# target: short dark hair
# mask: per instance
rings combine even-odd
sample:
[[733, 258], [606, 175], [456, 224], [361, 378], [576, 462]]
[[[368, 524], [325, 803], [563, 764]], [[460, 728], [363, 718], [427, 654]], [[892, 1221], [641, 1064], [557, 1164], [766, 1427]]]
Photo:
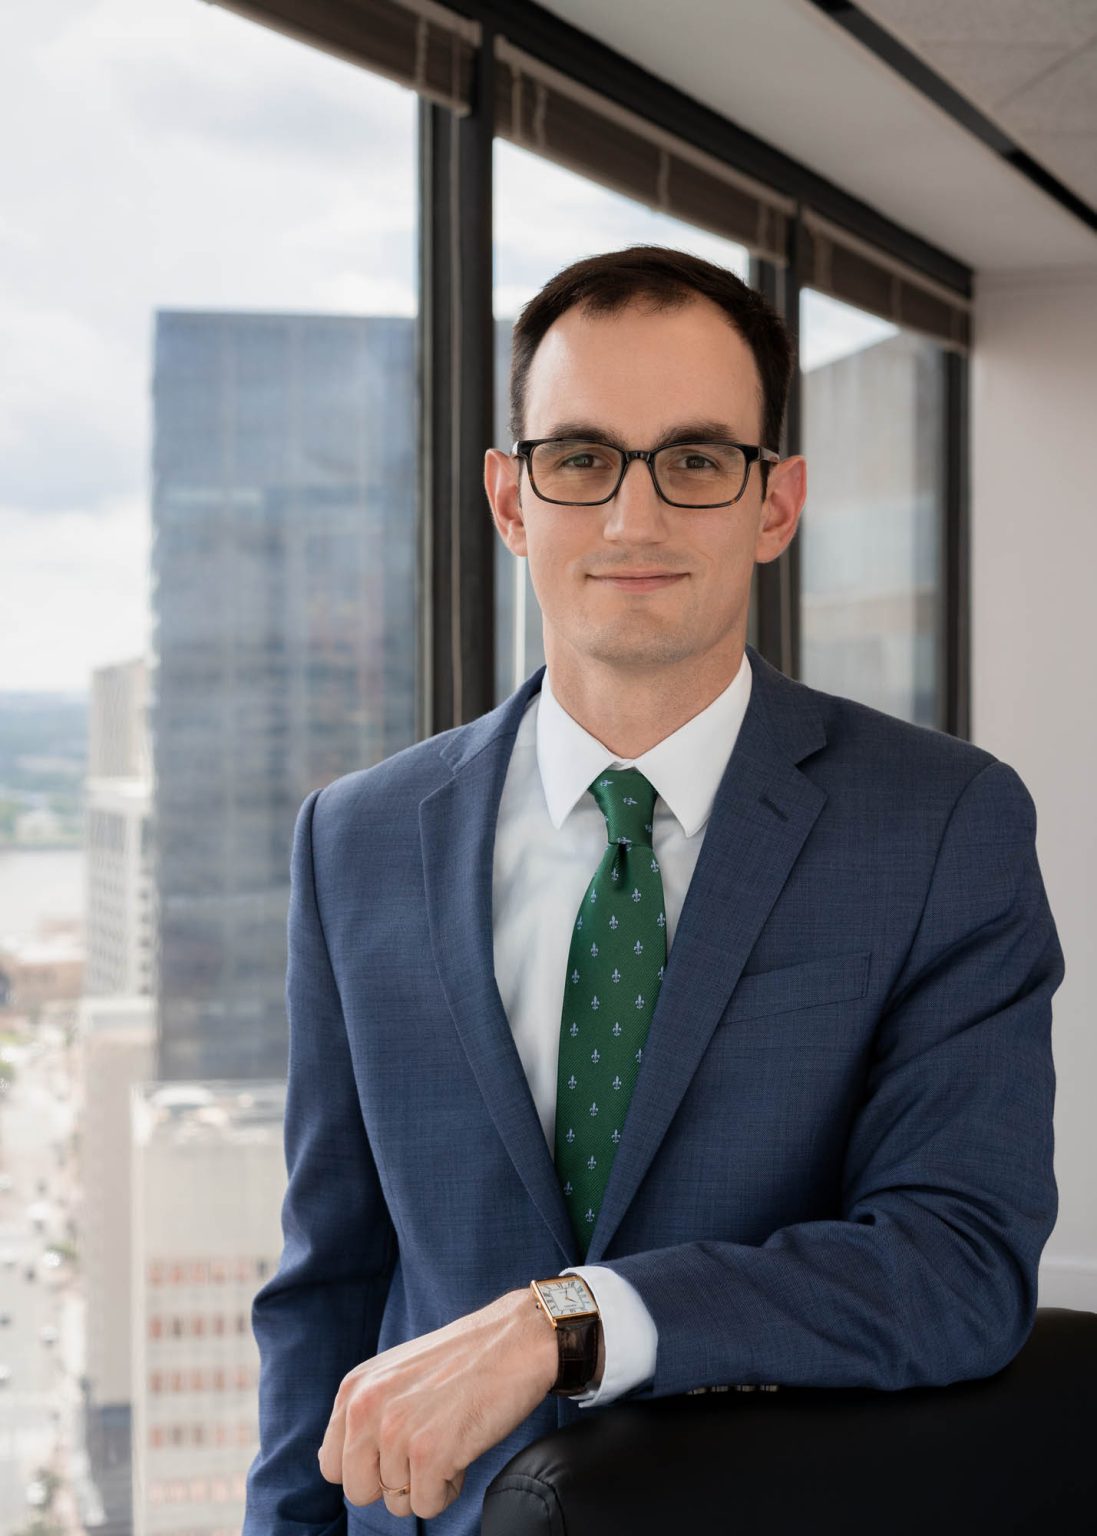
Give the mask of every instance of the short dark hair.
[[[536, 350], [552, 323], [576, 304], [592, 315], [615, 313], [640, 297], [654, 310], [677, 309], [700, 294], [720, 307], [753, 352], [762, 386], [762, 444], [778, 452], [793, 364], [793, 344], [782, 318], [763, 296], [730, 271], [691, 253], [658, 245], [640, 244], [580, 259], [556, 273], [522, 309], [513, 326], [509, 386], [510, 440], [523, 438], [528, 373]], [[768, 465], [762, 463], [762, 489], [765, 494]]]

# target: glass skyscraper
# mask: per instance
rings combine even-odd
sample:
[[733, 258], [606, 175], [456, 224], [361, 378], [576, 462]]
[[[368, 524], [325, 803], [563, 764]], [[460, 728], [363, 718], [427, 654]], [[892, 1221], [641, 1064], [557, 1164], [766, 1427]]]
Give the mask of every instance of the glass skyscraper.
[[309, 790], [388, 756], [415, 740], [416, 612], [415, 323], [414, 318], [170, 311], [156, 315], [154, 365], [151, 720], [154, 774], [154, 864], [160, 922], [158, 1078], [165, 1079], [284, 1078], [288, 1058], [284, 994], [290, 847], [296, 813]]

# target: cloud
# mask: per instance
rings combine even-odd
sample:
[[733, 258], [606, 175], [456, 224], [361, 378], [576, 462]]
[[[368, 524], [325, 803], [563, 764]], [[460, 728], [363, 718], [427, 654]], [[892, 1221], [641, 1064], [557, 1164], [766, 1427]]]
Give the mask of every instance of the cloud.
[[414, 103], [411, 93], [382, 77], [214, 5], [181, 0], [101, 0], [78, 13], [38, 51], [41, 78], [70, 105], [125, 124], [132, 140], [152, 139], [159, 153], [179, 146], [187, 152], [201, 145], [242, 165], [250, 158], [268, 164], [275, 159], [290, 170], [305, 169], [310, 177], [361, 176], [363, 155], [377, 157], [377, 171], [394, 178], [413, 168], [406, 147], [393, 138], [393, 119]]
[[86, 687], [89, 667], [140, 651], [145, 629], [152, 333], [156, 309], [402, 313], [415, 312], [416, 98], [396, 85], [227, 12], [189, 0], [36, 0], [8, 16], [0, 59], [0, 122], [9, 151], [0, 161], [0, 598], [5, 617], [0, 687]]
[[93, 510], [144, 488], [148, 470], [150, 348], [156, 308], [339, 311], [351, 303], [410, 314], [415, 309], [415, 97], [392, 83], [196, 0], [104, 0], [74, 12], [72, 4], [23, 8], [10, 24], [0, 78], [7, 143], [20, 141], [19, 123], [35, 123], [21, 154], [7, 154], [0, 175], [0, 206], [5, 210], [0, 261], [0, 399], [6, 418], [0, 445], [0, 502], [40, 511]]
[[116, 500], [93, 517], [75, 508], [49, 516], [0, 505], [0, 532], [5, 556], [0, 565], [0, 608], [6, 621], [0, 628], [0, 677], [5, 688], [87, 690], [93, 668], [147, 654], [149, 639], [148, 600], [149, 520], [141, 499]]
[[[98, 511], [124, 486], [133, 484], [145, 422], [142, 360], [119, 336], [106, 333], [73, 311], [15, 306], [9, 302], [0, 309], [0, 330], [4, 343], [4, 361], [0, 379], [0, 502], [38, 511]], [[125, 411], [118, 410], [119, 401], [133, 402]]]

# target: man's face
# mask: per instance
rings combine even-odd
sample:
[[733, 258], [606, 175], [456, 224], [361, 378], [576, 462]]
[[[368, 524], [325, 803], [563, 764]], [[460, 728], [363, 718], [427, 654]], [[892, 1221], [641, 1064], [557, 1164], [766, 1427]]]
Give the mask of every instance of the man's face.
[[[485, 482], [497, 527], [512, 553], [526, 556], [544, 621], [546, 656], [552, 666], [556, 645], [570, 647], [577, 657], [641, 669], [733, 653], [745, 638], [753, 563], [775, 558], [792, 538], [803, 499], [803, 460], [770, 465], [770, 495], [763, 504], [757, 464], [751, 468], [745, 493], [735, 505], [700, 510], [670, 506], [659, 498], [645, 464], [632, 460], [616, 497], [601, 506], [573, 507], [542, 501], [531, 489], [526, 466], [493, 449], [486, 455]], [[651, 448], [671, 432], [757, 443], [761, 440], [762, 388], [753, 353], [720, 308], [700, 296], [677, 310], [649, 313], [636, 303], [613, 315], [590, 317], [575, 306], [549, 328], [534, 357], [527, 380], [526, 437], [599, 435], [627, 447]], [[653, 572], [672, 572], [676, 578], [643, 589], [606, 578]]]

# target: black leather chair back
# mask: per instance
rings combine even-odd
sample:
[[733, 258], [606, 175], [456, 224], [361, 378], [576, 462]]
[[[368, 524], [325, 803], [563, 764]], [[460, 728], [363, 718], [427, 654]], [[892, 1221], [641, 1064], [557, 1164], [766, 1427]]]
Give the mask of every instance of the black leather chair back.
[[1097, 1313], [1042, 1307], [1027, 1343], [1009, 1365], [993, 1377], [897, 1392], [781, 1386], [780, 1390], [691, 1395], [613, 1403], [526, 1446], [496, 1475], [484, 1494], [481, 1536], [740, 1536], [755, 1530], [778, 1536], [840, 1532], [847, 1536], [1094, 1536], [1097, 1531]]

